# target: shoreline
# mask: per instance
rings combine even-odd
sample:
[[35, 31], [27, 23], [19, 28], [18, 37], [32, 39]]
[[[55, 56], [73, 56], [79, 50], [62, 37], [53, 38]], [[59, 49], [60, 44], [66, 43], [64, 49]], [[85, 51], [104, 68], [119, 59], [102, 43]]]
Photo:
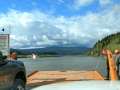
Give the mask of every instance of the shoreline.
[[[99, 57], [106, 59], [107, 59], [107, 55], [86, 55], [88, 56]], [[113, 58], [117, 55], [113, 54], [112, 54]]]
[[[88, 56], [86, 55], [40, 55], [35, 58], [39, 58], [50, 57], [55, 57], [68, 56]], [[22, 56], [20, 57], [16, 57], [19, 58], [33, 58], [31, 56], [27, 57], [28, 56]]]

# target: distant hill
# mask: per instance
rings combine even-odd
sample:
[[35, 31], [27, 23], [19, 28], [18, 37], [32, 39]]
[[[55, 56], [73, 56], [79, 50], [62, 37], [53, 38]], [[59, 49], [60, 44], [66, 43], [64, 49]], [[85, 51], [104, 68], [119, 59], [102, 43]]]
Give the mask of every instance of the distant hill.
[[18, 55], [27, 55], [32, 53], [30, 52], [18, 49], [14, 49], [10, 48], [10, 54], [14, 53], [12, 52], [17, 52]]
[[28, 49], [11, 49], [11, 53], [15, 51], [19, 53], [17, 54], [25, 54], [30, 53], [31, 55], [31, 52], [37, 52], [35, 53], [42, 52], [53, 52], [58, 54], [59, 55], [70, 55], [83, 54], [87, 54], [87, 52], [91, 50], [91, 48], [83, 47], [45, 47], [47, 48], [42, 48]]
[[102, 50], [105, 49], [106, 50], [110, 50], [113, 54], [115, 49], [119, 49], [120, 51], [120, 32], [116, 32], [118, 33], [112, 34], [110, 35], [105, 37], [101, 40], [98, 40], [98, 42], [96, 42], [94, 46], [88, 53], [88, 55], [95, 56], [96, 56], [100, 55]]

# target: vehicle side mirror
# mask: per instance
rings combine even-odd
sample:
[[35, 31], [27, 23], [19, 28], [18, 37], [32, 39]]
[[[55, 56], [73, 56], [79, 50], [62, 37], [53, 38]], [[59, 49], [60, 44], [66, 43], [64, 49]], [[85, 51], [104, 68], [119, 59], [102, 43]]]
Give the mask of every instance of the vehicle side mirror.
[[0, 65], [6, 64], [5, 63], [4, 59], [8, 58], [6, 56], [2, 56], [2, 52], [0, 50]]
[[2, 55], [3, 59], [7, 59], [7, 56], [3, 56]]

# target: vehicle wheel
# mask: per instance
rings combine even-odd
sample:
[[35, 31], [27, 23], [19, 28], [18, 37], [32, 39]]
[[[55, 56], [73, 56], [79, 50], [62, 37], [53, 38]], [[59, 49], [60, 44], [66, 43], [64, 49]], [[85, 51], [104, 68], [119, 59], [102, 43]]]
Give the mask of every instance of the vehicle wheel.
[[23, 80], [19, 79], [15, 79], [14, 84], [13, 82], [12, 90], [25, 90], [25, 82], [24, 84]]

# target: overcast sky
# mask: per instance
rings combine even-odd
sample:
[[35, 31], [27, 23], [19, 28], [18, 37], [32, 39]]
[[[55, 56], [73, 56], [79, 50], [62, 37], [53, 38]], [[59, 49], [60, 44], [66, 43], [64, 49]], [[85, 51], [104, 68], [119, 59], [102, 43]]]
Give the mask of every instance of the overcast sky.
[[4, 33], [7, 34], [9, 30], [9, 26], [11, 27], [10, 46], [12, 48], [17, 48], [15, 49], [22, 48], [42, 48], [52, 46], [56, 46], [71, 47], [75, 46], [79, 47], [83, 46], [88, 47], [93, 47], [94, 44], [99, 40], [100, 40], [106, 36], [117, 32], [118, 31], [120, 31], [120, 0], [6, 0], [0, 0], [0, 26], [1, 32], [3, 28], [5, 29]]

